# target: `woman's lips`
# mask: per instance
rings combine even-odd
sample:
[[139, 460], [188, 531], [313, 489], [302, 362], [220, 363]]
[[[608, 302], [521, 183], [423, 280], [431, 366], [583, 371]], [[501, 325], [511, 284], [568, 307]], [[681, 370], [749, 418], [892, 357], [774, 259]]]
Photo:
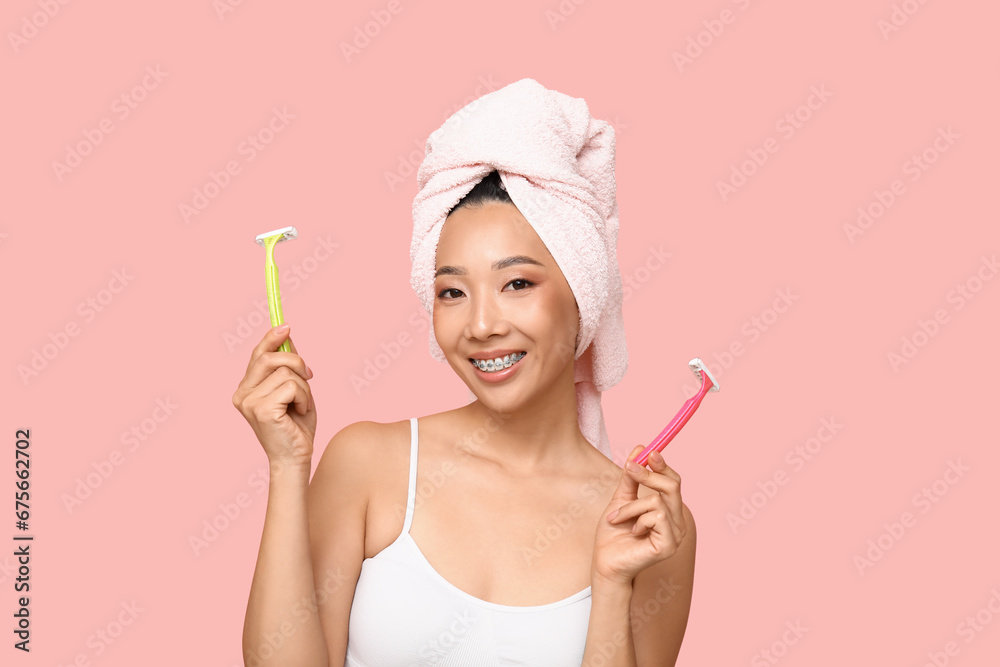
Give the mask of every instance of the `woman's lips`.
[[[498, 371], [488, 371], [480, 369], [475, 362], [476, 360], [470, 359], [470, 364], [473, 365], [476, 375], [485, 382], [500, 382], [505, 380], [512, 376], [518, 369], [522, 360], [526, 356], [526, 352], [520, 352], [516, 360], [509, 358], [513, 355], [505, 355], [506, 359], [510, 359], [510, 365], [502, 370]], [[502, 362], [505, 366], [506, 360], [502, 358]], [[495, 365], [495, 360], [489, 360], [494, 362]]]

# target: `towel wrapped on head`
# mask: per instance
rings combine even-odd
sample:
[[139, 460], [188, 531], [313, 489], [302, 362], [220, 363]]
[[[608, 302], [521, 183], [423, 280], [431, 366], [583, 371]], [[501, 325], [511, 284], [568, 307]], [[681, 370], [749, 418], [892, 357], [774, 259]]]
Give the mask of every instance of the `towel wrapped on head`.
[[[592, 118], [585, 101], [545, 88], [533, 79], [523, 79], [475, 100], [454, 114], [426, 140], [425, 157], [417, 173], [419, 191], [413, 203], [414, 226], [410, 252], [412, 263], [411, 284], [429, 314], [433, 310], [437, 243], [448, 212], [484, 177], [496, 169], [515, 206], [530, 224], [558, 264], [575, 297], [581, 315], [574, 365], [579, 426], [586, 439], [609, 458], [613, 457], [601, 407], [601, 392], [620, 382], [628, 365], [622, 309], [622, 282], [617, 259], [618, 213], [616, 197], [614, 129], [608, 122]], [[446, 360], [430, 325], [430, 352], [435, 359]]]

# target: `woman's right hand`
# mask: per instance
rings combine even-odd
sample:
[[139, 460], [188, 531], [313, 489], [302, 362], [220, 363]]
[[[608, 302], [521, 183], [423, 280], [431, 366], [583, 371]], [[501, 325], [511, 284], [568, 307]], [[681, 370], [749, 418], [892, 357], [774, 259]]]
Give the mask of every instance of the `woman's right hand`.
[[[310, 469], [317, 418], [315, 406], [307, 380], [314, 377], [289, 338], [290, 326], [285, 324], [268, 331], [252, 352], [246, 373], [233, 396], [233, 403], [249, 423], [263, 447], [271, 465], [302, 465]], [[288, 338], [292, 352], [283, 352], [277, 348]]]

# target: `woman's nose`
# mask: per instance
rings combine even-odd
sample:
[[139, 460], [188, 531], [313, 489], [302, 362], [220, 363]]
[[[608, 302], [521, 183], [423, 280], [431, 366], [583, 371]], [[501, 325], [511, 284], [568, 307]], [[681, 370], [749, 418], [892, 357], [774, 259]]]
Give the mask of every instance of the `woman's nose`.
[[504, 335], [509, 329], [503, 310], [496, 296], [492, 294], [478, 294], [470, 298], [469, 320], [467, 326], [467, 336], [484, 340], [495, 334]]

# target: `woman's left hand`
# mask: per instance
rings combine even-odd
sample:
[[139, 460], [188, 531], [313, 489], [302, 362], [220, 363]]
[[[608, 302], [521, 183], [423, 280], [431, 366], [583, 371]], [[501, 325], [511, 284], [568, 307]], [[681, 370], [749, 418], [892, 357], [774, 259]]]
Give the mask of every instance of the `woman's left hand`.
[[[633, 460], [642, 449], [641, 445], [632, 450], [618, 486], [597, 527], [591, 577], [604, 581], [630, 585], [637, 574], [651, 565], [670, 557], [678, 550], [687, 533], [680, 490], [681, 477], [668, 466], [659, 452], [653, 452], [648, 459], [649, 468], [638, 466]], [[653, 491], [639, 498], [640, 485]]]

